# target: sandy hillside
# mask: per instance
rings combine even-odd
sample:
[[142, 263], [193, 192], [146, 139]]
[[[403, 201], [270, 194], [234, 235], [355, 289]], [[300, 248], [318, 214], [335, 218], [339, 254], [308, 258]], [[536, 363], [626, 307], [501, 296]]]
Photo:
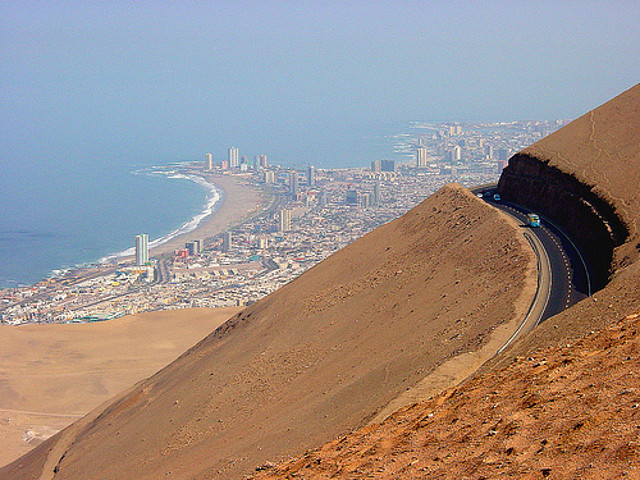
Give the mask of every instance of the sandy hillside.
[[529, 335], [516, 342], [501, 356], [489, 363], [488, 368], [507, 363], [516, 355], [525, 355], [533, 349], [545, 346], [560, 345], [568, 339], [577, 338], [593, 330], [597, 330], [613, 323], [625, 316], [640, 310], [640, 262], [640, 197], [638, 187], [640, 180], [640, 83], [523, 151], [538, 161], [542, 165], [548, 165], [579, 180], [611, 207], [611, 211], [618, 217], [627, 230], [627, 235], [613, 251], [610, 282], [594, 295], [544, 323]]
[[610, 219], [625, 227], [617, 231], [609, 230], [614, 246], [608, 284], [589, 298], [551, 318], [484, 365], [473, 380], [426, 403], [401, 411], [382, 425], [374, 425], [280, 467], [261, 478], [534, 478], [640, 478], [639, 445], [640, 405], [638, 371], [640, 364], [640, 279], [639, 242], [640, 203], [638, 193], [640, 177], [640, 85], [636, 86], [526, 149], [513, 161], [516, 174], [501, 178], [500, 183], [519, 182], [513, 191], [534, 192], [528, 199], [535, 209], [536, 192], [553, 191], [555, 196], [536, 195], [541, 205], [557, 197], [581, 203], [580, 192], [589, 196], [587, 210], [595, 207]]
[[168, 364], [239, 310], [239, 308], [195, 309], [128, 316], [106, 322], [88, 324], [0, 326], [0, 445], [0, 464], [4, 465], [25, 453], [46, 438], [74, 421], [113, 396]]
[[255, 480], [303, 478], [308, 480], [373, 478], [380, 479], [480, 479], [484, 478], [549, 479], [585, 478], [604, 479], [640, 478], [640, 377], [636, 374], [640, 368], [640, 319], [635, 314], [562, 348], [540, 350], [527, 357], [518, 357], [507, 368], [486, 374], [432, 399], [397, 412], [383, 423], [362, 429], [291, 461], [256, 475]]
[[447, 186], [402, 217], [378, 229], [345, 248], [267, 298], [244, 310], [175, 362], [104, 408], [98, 409], [1, 471], [0, 478], [81, 479], [181, 479], [240, 478], [264, 462], [297, 454], [365, 424], [388, 403], [447, 360], [491, 344], [496, 350], [508, 337], [531, 303], [535, 281], [534, 257], [520, 231], [501, 214], [459, 186]]

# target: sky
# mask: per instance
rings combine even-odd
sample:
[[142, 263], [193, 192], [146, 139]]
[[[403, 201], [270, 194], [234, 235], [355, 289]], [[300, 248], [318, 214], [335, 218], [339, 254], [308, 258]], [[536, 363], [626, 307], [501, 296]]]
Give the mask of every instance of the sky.
[[35, 171], [70, 173], [78, 169], [106, 169], [113, 165], [132, 165], [202, 159], [210, 151], [219, 160], [232, 144], [250, 157], [263, 152], [273, 161], [285, 164], [366, 165], [372, 159], [356, 157], [343, 146], [352, 139], [401, 121], [450, 121], [473, 122], [575, 118], [640, 82], [640, 2], [634, 1], [284, 1], [40, 1], [0, 0], [0, 174], [30, 175]]

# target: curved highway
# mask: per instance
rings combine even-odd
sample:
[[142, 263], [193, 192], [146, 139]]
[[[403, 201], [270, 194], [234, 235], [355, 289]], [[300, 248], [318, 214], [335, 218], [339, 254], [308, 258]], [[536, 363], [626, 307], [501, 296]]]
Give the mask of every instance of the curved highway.
[[473, 193], [481, 197], [488, 203], [511, 216], [526, 230], [525, 235], [530, 242], [538, 257], [539, 268], [538, 291], [529, 314], [512, 339], [504, 345], [503, 349], [523, 330], [529, 330], [550, 317], [557, 314], [592, 294], [588, 263], [573, 241], [556, 225], [546, 218], [540, 215], [541, 227], [528, 227], [526, 215], [530, 213], [537, 213], [515, 204], [494, 199], [495, 188], [492, 186], [473, 189]]

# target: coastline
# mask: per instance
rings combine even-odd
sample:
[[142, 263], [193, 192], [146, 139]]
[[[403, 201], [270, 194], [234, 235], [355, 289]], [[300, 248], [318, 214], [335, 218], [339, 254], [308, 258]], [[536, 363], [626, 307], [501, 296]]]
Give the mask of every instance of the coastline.
[[214, 184], [223, 194], [219, 201], [219, 205], [211, 214], [204, 218], [196, 228], [150, 249], [150, 256], [155, 257], [170, 254], [176, 250], [183, 247], [185, 243], [197, 239], [205, 239], [218, 234], [240, 223], [251, 214], [255, 213], [265, 206], [267, 200], [259, 190], [241, 177], [237, 176], [208, 174], [203, 176], [207, 182]]

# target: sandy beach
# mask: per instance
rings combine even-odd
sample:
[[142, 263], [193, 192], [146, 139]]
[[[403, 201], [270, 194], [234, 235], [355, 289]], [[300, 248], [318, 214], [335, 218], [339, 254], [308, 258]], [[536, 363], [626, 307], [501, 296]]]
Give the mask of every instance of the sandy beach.
[[213, 183], [223, 191], [222, 205], [207, 217], [192, 231], [179, 236], [169, 241], [151, 249], [151, 256], [157, 256], [171, 253], [180, 248], [184, 247], [184, 243], [197, 239], [205, 239], [220, 233], [238, 224], [267, 205], [269, 201], [258, 189], [241, 177], [226, 175], [209, 175], [205, 177], [207, 181]]

